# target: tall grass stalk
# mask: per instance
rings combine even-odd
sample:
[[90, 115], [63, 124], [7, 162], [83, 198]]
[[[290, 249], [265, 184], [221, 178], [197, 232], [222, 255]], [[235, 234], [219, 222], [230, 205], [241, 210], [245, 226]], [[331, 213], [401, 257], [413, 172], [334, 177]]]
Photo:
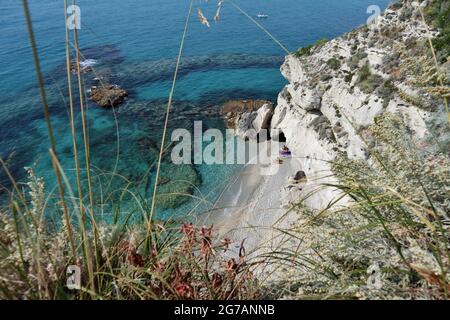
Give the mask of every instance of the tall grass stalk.
[[[85, 104], [84, 100], [85, 96], [83, 81], [81, 72], [80, 61], [79, 49], [78, 32], [77, 28], [74, 28], [74, 42], [76, 50], [75, 57], [77, 72], [78, 85], [79, 91], [80, 107], [82, 123], [83, 133], [83, 137], [85, 156], [86, 171], [88, 187], [89, 199], [90, 206], [89, 209], [94, 237], [94, 258], [98, 269], [98, 265], [99, 267], [98, 246], [99, 238], [95, 216], [94, 199], [92, 184], [90, 155], [89, 136], [86, 120], [85, 111]], [[95, 294], [95, 283], [91, 282], [92, 290]], [[73, 0], [73, 5], [76, 5], [76, 1]], [[76, 26], [76, 21], [74, 23]]]
[[187, 33], [190, 19], [195, 0], [191, 0], [188, 11], [182, 36], [176, 63], [176, 66], [173, 79], [166, 110], [162, 136], [159, 155], [157, 165], [155, 181], [154, 185], [152, 198], [150, 215], [148, 220], [150, 225], [151, 224], [156, 204], [156, 199], [160, 173], [160, 167], [161, 165], [163, 152], [165, 147], [165, 143], [168, 124], [170, 112], [172, 104], [173, 97], [175, 90], [178, 73], [179, 68], [184, 48], [185, 40]]
[[[92, 262], [93, 255], [91, 250], [90, 245], [87, 228], [84, 222], [83, 217], [80, 210], [78, 211], [79, 227], [81, 230], [81, 239], [83, 251], [83, 257], [85, 262], [87, 266], [90, 288], [90, 293], [95, 296], [96, 293], [94, 268]], [[71, 190], [71, 186], [58, 160], [50, 150], [50, 153], [55, 170], [62, 176], [67, 187], [70, 192]], [[75, 195], [71, 192], [71, 198], [74, 202], [74, 211], [77, 212], [76, 207], [75, 199]], [[67, 222], [71, 225], [71, 221]], [[96, 239], [93, 243], [95, 244]], [[78, 260], [75, 261], [78, 262]]]
[[[427, 41], [430, 48], [432, 54], [433, 60], [435, 64], [438, 80], [441, 86], [444, 87], [443, 79], [440, 66], [439, 65], [436, 55], [436, 51], [433, 44], [432, 39], [428, 25], [426, 22], [424, 14], [422, 7], [419, 6], [419, 10], [422, 20], [423, 24], [425, 27], [427, 31]], [[448, 104], [448, 98], [443, 96], [443, 100], [447, 115], [448, 124], [450, 125], [450, 110]]]
[[71, 63], [70, 57], [69, 42], [68, 15], [67, 17], [67, 0], [64, 0], [65, 31], [65, 36], [66, 70], [69, 96], [70, 114], [71, 133], [72, 137], [73, 151], [74, 157], [76, 178], [79, 203], [79, 207], [81, 214], [83, 225], [85, 224], [84, 210], [83, 197], [83, 191], [82, 189], [81, 178], [79, 160], [77, 142], [77, 137], [75, 123], [74, 106], [74, 102], [72, 90]]
[[[75, 59], [77, 71], [78, 86], [79, 90], [80, 107], [82, 124], [83, 132], [83, 138], [85, 153], [86, 171], [88, 187], [90, 208], [89, 209], [91, 215], [92, 225], [94, 232], [97, 238], [97, 233], [95, 220], [94, 199], [92, 187], [91, 169], [90, 158], [89, 139], [89, 135], [87, 129], [86, 118], [85, 113], [84, 92], [84, 88], [82, 76], [81, 72], [79, 51], [78, 34], [77, 28], [74, 28], [74, 42], [76, 50], [75, 53]], [[76, 1], [73, 0], [73, 5], [76, 5]]]
[[[66, 221], [67, 227], [68, 237], [70, 244], [72, 252], [74, 264], [77, 260], [77, 257], [74, 238], [71, 218], [69, 214], [68, 208], [64, 198], [64, 195], [62, 183], [60, 177], [57, 181], [58, 188], [61, 198], [64, 199], [62, 202], [64, 217]], [[54, 169], [55, 175], [60, 176], [60, 173], [58, 169], [56, 164], [58, 160], [53, 150], [51, 148], [49, 151], [51, 155], [53, 167]]]
[[[52, 151], [55, 157], [57, 157], [56, 145], [51, 122], [49, 108], [46, 94], [45, 90], [45, 86], [41, 70], [37, 48], [33, 30], [32, 23], [29, 11], [28, 0], [23, 0], [22, 2], [30, 41], [31, 45], [38, 83], [41, 98], [43, 106], [45, 119], [47, 124], [48, 133], [50, 141]], [[68, 208], [65, 200], [64, 189], [62, 188], [61, 179], [59, 172], [55, 171], [57, 181], [60, 195], [60, 199], [61, 201], [66, 219], [70, 219], [69, 218]], [[68, 237], [72, 244], [73, 245], [72, 232], [71, 227], [72, 226], [68, 225]], [[76, 255], [74, 247], [72, 246], [73, 254], [73, 258], [76, 259]]]

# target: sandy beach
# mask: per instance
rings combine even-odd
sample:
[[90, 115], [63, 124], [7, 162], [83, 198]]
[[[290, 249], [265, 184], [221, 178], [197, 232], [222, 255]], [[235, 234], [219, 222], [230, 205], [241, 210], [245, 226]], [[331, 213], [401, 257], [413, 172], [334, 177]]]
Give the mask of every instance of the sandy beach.
[[267, 247], [274, 240], [274, 231], [272, 227], [283, 215], [288, 210], [282, 206], [290, 201], [285, 198], [293, 193], [292, 188], [301, 188], [301, 186], [290, 186], [290, 192], [287, 191], [289, 176], [293, 176], [297, 171], [301, 170], [301, 164], [296, 158], [282, 158], [283, 163], [278, 164], [275, 157], [270, 165], [254, 164], [247, 164], [235, 178], [231, 180], [229, 184], [217, 201], [213, 210], [204, 217], [204, 223], [208, 225], [214, 224], [217, 233], [222, 237], [227, 237], [238, 243], [245, 239], [245, 246], [248, 250], [253, 251], [263, 246]]

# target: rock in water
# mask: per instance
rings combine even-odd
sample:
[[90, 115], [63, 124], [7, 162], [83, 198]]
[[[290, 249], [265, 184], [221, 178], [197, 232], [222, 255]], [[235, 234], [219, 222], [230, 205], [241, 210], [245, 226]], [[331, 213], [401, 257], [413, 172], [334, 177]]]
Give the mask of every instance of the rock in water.
[[256, 112], [252, 112], [248, 113], [246, 112], [239, 116], [236, 120], [235, 131], [236, 129], [236, 135], [245, 139], [247, 138], [250, 139], [256, 139], [256, 131], [251, 130], [249, 129], [253, 129], [252, 125], [254, 121], [255, 121], [257, 116]]
[[107, 84], [103, 86], [92, 86], [90, 90], [90, 96], [92, 100], [102, 107], [113, 107], [118, 105], [123, 102], [123, 101], [128, 95], [127, 91], [120, 87], [116, 85]]
[[[80, 73], [84, 74], [87, 73], [92, 72], [93, 70], [91, 65], [81, 65], [81, 62], [80, 65]], [[72, 74], [77, 74], [78, 72], [78, 67], [75, 61], [70, 64], [70, 69]]]
[[264, 104], [263, 106], [256, 111], [256, 117], [253, 122], [252, 125], [256, 132], [260, 132], [262, 130], [271, 128], [270, 127], [270, 122], [273, 115], [273, 110], [274, 112], [273, 106], [270, 104]]
[[221, 114], [226, 120], [229, 128], [236, 130], [236, 135], [245, 139], [257, 139], [260, 132], [265, 129], [269, 129], [271, 120], [274, 110], [273, 105], [270, 101], [258, 100], [239, 100], [237, 101], [231, 101], [227, 103], [222, 107]]
[[237, 123], [238, 118], [245, 113], [250, 113], [257, 110], [266, 104], [272, 105], [271, 101], [263, 100], [232, 100], [225, 103], [222, 107], [220, 111], [220, 115], [227, 121], [227, 125], [230, 129], [234, 129]]
[[[250, 112], [246, 112], [239, 116], [236, 120], [236, 135], [242, 138], [247, 139], [252, 139], [257, 140], [259, 135], [262, 131], [270, 128], [270, 125], [273, 114], [273, 106], [270, 104], [265, 104], [256, 111]], [[268, 137], [268, 132], [266, 137]]]
[[156, 199], [156, 204], [159, 209], [174, 209], [192, 199], [195, 190], [201, 183], [201, 178], [193, 165], [178, 165], [168, 162], [163, 162], [161, 165], [161, 177], [159, 181], [158, 192]]

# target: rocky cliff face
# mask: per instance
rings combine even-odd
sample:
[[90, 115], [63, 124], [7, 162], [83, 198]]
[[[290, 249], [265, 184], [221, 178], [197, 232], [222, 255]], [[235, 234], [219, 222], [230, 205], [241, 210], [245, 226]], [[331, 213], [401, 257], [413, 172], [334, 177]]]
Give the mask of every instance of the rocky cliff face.
[[[440, 66], [441, 70], [437, 71], [429, 50], [426, 45], [428, 38], [436, 38], [440, 32], [424, 22], [421, 13], [428, 4], [411, 1], [403, 1], [401, 5], [394, 5], [389, 8], [371, 26], [364, 26], [331, 41], [320, 41], [317, 45], [302, 49], [298, 53], [287, 57], [281, 69], [282, 73], [289, 83], [279, 95], [271, 124], [271, 138], [284, 140], [300, 163], [308, 178], [308, 183], [304, 191], [315, 189], [320, 184], [334, 182], [330, 162], [339, 154], [345, 154], [351, 159], [371, 160], [367, 147], [370, 137], [365, 136], [365, 128], [374, 122], [376, 118], [386, 112], [399, 113], [405, 121], [414, 139], [423, 139], [428, 133], [426, 123], [439, 108], [443, 108], [441, 99], [429, 88], [436, 85], [448, 91], [447, 78], [450, 64], [448, 60]], [[306, 201], [307, 205], [313, 208], [321, 208], [338, 195], [330, 188], [325, 188], [315, 194]], [[444, 86], [438, 80], [443, 80]]]

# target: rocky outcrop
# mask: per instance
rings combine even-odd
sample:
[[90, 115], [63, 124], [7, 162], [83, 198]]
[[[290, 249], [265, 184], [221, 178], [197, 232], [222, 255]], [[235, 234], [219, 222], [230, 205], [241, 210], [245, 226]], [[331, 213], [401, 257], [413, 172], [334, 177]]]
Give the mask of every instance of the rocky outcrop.
[[[93, 67], [97, 62], [96, 60], [92, 59], [87, 59], [79, 62], [80, 73], [85, 74], [83, 73], [88, 73], [93, 71]], [[78, 65], [76, 61], [72, 61], [70, 64], [70, 67], [71, 73], [76, 74], [78, 73]]]
[[[87, 73], [92, 72], [93, 70], [91, 66], [87, 66], [83, 67], [80, 66], [80, 73], [84, 74]], [[76, 63], [72, 63], [70, 66], [70, 70], [72, 74], [76, 75], [78, 72], [78, 68]]]
[[258, 134], [261, 130], [266, 129], [266, 130], [270, 128], [270, 124], [273, 114], [274, 109], [272, 105], [273, 104], [264, 104], [263, 106], [259, 108], [256, 112], [256, 116], [252, 123], [252, 127]]
[[263, 100], [243, 99], [245, 100], [232, 100], [228, 101], [221, 107], [220, 111], [220, 115], [226, 120], [228, 128], [234, 129], [235, 127], [237, 118], [241, 116], [242, 114], [251, 112], [256, 111], [265, 104], [272, 105], [271, 101]]
[[272, 104], [265, 104], [257, 110], [252, 112], [245, 112], [239, 116], [236, 120], [236, 135], [246, 140], [249, 139], [258, 139], [258, 135], [264, 130], [267, 130], [265, 138], [268, 138], [269, 134], [268, 130], [270, 127], [270, 122], [272, 118], [273, 114], [273, 108]]
[[[309, 179], [303, 191], [307, 193], [324, 183], [337, 182], [331, 171], [330, 162], [340, 153], [346, 154], [349, 158], [372, 161], [361, 133], [368, 125], [373, 124], [376, 117], [386, 112], [392, 112], [400, 114], [408, 125], [413, 139], [423, 137], [426, 133], [425, 121], [430, 115], [430, 110], [422, 107], [435, 105], [434, 98], [415, 84], [421, 75], [413, 73], [410, 66], [400, 64], [416, 54], [418, 44], [425, 41], [428, 34], [435, 37], [436, 31], [419, 32], [427, 27], [423, 25], [418, 8], [419, 4], [413, 1], [404, 1], [402, 5], [390, 6], [373, 26], [364, 26], [333, 40], [313, 46], [310, 50], [303, 50], [296, 54], [288, 56], [281, 68], [282, 75], [290, 82], [279, 95], [271, 122], [271, 135], [273, 139], [284, 139]], [[307, 198], [306, 204], [313, 208], [323, 208], [334, 198], [338, 196], [337, 192], [330, 188], [323, 188]], [[393, 59], [398, 64], [389, 67], [387, 63]], [[411, 18], [407, 19], [402, 18], [406, 11]], [[249, 118], [246, 122], [242, 127], [249, 124]]]
[[260, 100], [239, 100], [235, 101], [230, 101], [223, 106], [221, 110], [221, 114], [227, 121], [228, 128], [235, 129], [236, 135], [244, 139], [257, 139], [258, 135], [261, 131], [270, 129], [270, 124], [273, 114], [274, 109], [273, 105], [270, 101]]
[[128, 95], [127, 91], [116, 85], [105, 84], [100, 86], [92, 86], [90, 89], [90, 96], [92, 100], [102, 107], [114, 107], [118, 105], [123, 102]]

